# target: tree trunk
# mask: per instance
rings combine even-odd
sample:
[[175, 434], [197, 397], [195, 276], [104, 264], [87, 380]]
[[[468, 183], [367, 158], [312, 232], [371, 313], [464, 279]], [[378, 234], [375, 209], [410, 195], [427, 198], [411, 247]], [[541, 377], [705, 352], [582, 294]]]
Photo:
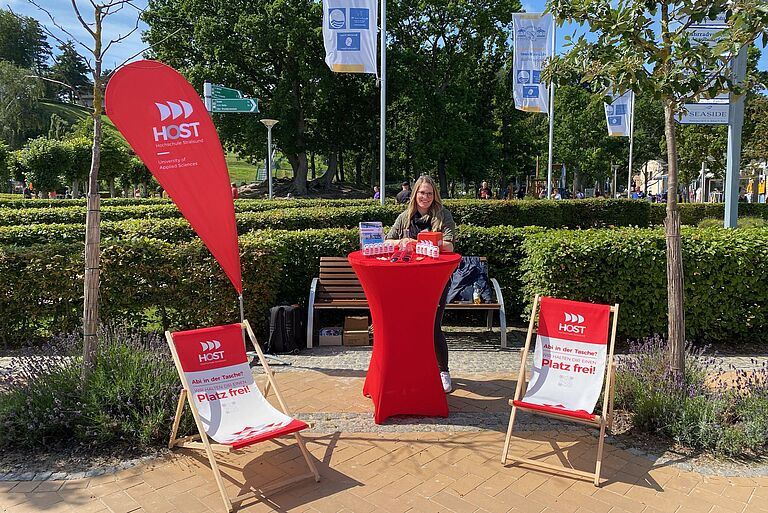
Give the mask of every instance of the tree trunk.
[[291, 165], [294, 176], [294, 190], [297, 195], [303, 196], [307, 194], [307, 179], [308, 165], [306, 152], [301, 152], [294, 154], [286, 154], [287, 159]]
[[376, 146], [372, 146], [371, 151], [371, 158], [370, 181], [371, 187], [379, 184], [378, 167], [379, 162], [377, 150], [378, 149]]
[[294, 156], [295, 162], [290, 160], [294, 174], [294, 189], [297, 196], [305, 196], [307, 193], [307, 176], [308, 172], [307, 157], [304, 135], [305, 135], [306, 123], [302, 101], [301, 92], [301, 86], [297, 78], [293, 82], [292, 94], [293, 102], [296, 112], [296, 128], [295, 147], [298, 150]]
[[330, 186], [333, 178], [337, 172], [338, 169], [337, 164], [337, 152], [331, 151], [328, 158], [328, 167], [324, 175], [319, 178], [318, 182], [322, 190], [327, 190]]
[[108, 183], [110, 194], [110, 198], [112, 198], [116, 197], [115, 192], [116, 191], [115, 184], [115, 179], [113, 178], [109, 178]]
[[311, 178], [314, 180], [316, 177], [316, 170], [315, 155], [314, 150], [310, 151], [310, 160]]
[[437, 169], [440, 191], [441, 195], [448, 195], [448, 187], [446, 173], [446, 159], [444, 156], [440, 156], [438, 160], [438, 165]]
[[85, 245], [84, 294], [83, 338], [83, 361], [81, 371], [81, 380], [85, 383], [95, 366], [98, 342], [99, 307], [98, 300], [100, 261], [100, 200], [98, 182], [98, 177], [100, 162], [100, 144], [102, 136], [101, 43], [101, 7], [95, 7], [94, 52], [95, 59], [93, 97], [94, 95], [93, 116], [94, 128], [92, 150], [92, 160], [89, 173], [87, 207]]
[[665, 112], [665, 131], [667, 147], [668, 171], [668, 180], [665, 227], [666, 247], [668, 306], [668, 344], [671, 361], [671, 368], [676, 373], [681, 375], [684, 371], [685, 329], [684, 306], [684, 283], [680, 228], [680, 217], [677, 202], [678, 172], [677, 165], [677, 155], [674, 113], [671, 101], [667, 101], [664, 106]]
[[649, 178], [648, 171], [648, 164], [647, 160], [644, 166], [643, 170], [644, 180], [644, 195], [646, 195], [647, 197], [648, 191], [648, 182]]
[[576, 169], [575, 167], [574, 172], [573, 188], [572, 190], [574, 197], [579, 190], [581, 190], [581, 175], [577, 167]]
[[355, 159], [355, 184], [362, 184], [362, 155], [359, 153], [357, 153]]
[[72, 183], [72, 189], [71, 193], [72, 199], [77, 199], [77, 198], [79, 194], [79, 181], [77, 180], [73, 180]]

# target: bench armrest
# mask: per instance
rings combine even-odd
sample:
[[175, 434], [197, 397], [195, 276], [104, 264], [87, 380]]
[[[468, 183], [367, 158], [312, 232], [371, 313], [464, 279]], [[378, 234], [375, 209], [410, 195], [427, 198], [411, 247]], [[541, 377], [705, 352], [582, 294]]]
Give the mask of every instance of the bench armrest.
[[500, 333], [501, 331], [501, 348], [503, 349], [507, 348], [507, 333], [506, 318], [505, 307], [502, 293], [498, 281], [494, 278], [489, 278], [495, 292], [497, 302], [499, 305]]
[[310, 288], [307, 310], [307, 348], [313, 348], [313, 329], [314, 311], [315, 297], [319, 280], [317, 277], [312, 280]]

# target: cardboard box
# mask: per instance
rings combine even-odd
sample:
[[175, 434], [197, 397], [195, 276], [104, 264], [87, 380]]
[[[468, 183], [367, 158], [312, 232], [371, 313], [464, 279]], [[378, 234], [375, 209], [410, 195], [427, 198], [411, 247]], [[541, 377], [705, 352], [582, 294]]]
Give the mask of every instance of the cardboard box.
[[342, 331], [341, 327], [332, 327], [330, 328], [323, 328], [319, 331], [318, 346], [342, 346]]
[[369, 335], [367, 331], [345, 331], [343, 335], [343, 346], [369, 346]]
[[365, 331], [367, 334], [369, 325], [367, 316], [346, 316], [344, 322], [344, 331]]
[[369, 346], [368, 316], [347, 316], [345, 318], [343, 336], [343, 345], [348, 346]]

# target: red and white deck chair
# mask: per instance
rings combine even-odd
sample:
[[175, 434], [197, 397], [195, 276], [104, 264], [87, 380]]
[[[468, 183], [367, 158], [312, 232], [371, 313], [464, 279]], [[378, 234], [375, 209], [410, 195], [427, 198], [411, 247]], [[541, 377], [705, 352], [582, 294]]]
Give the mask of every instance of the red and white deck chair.
[[[319, 482], [319, 474], [299, 432], [309, 427], [306, 423], [292, 418], [276, 384], [274, 376], [247, 320], [241, 323], [172, 333], [166, 331], [166, 337], [183, 386], [170, 436], [169, 448], [184, 447], [205, 450], [227, 511], [232, 511], [232, 502], [239, 502], [252, 497], [260, 497], [290, 484], [312, 477]], [[213, 451], [228, 452], [292, 433], [310, 470], [308, 473], [291, 477], [271, 486], [232, 497], [228, 496]], [[264, 397], [254, 381], [245, 350], [243, 330], [246, 330], [268, 380], [265, 389], [265, 395], [271, 386], [283, 411], [276, 410]], [[177, 433], [184, 407], [184, 399], [188, 400], [199, 434], [177, 438]]]
[[[595, 470], [593, 473], [567, 467], [560, 467], [539, 460], [510, 456], [511, 460], [548, 470], [593, 479], [595, 486], [599, 486], [605, 431], [612, 423], [615, 370], [613, 356], [619, 306], [601, 305], [537, 296], [534, 301], [525, 347], [522, 352], [520, 368], [514, 399], [509, 401], [512, 408], [501, 461], [506, 464], [516, 412], [520, 409], [562, 420], [572, 421], [600, 428]], [[538, 311], [538, 329], [530, 379], [527, 384], [526, 362]], [[603, 400], [601, 414], [594, 414], [595, 405], [602, 394]]]

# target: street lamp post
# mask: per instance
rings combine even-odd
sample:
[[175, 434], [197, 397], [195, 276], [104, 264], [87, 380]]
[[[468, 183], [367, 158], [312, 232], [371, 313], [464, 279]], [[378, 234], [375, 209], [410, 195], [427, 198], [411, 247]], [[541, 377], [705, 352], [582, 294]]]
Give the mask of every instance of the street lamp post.
[[261, 119], [260, 121], [267, 127], [268, 131], [268, 143], [267, 156], [268, 178], [268, 198], [273, 200], [272, 177], [273, 172], [272, 165], [272, 142], [271, 133], [272, 127], [278, 123], [278, 120], [272, 119]]

